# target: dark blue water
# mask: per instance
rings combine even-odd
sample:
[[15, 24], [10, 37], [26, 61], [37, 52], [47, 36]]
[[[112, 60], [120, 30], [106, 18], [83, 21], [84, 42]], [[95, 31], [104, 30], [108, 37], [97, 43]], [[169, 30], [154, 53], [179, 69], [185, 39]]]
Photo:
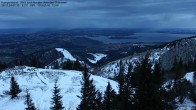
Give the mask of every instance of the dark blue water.
[[127, 42], [133, 43], [140, 42], [147, 43], [162, 42], [169, 42], [183, 38], [189, 37], [191, 36], [195, 36], [192, 34], [176, 34], [160, 33], [135, 33], [135, 34], [128, 37], [133, 37], [137, 39], [111, 39], [107, 36], [91, 37], [89, 37], [89, 38], [103, 42], [107, 44], [110, 43], [129, 43]]

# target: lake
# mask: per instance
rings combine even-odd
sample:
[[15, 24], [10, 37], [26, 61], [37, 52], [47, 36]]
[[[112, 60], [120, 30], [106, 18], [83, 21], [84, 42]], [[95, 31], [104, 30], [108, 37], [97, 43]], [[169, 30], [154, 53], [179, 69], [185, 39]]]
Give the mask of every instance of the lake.
[[191, 36], [195, 36], [192, 34], [176, 34], [160, 33], [134, 33], [134, 35], [129, 36], [132, 37], [137, 38], [135, 39], [112, 39], [108, 38], [111, 36], [105, 36], [91, 37], [87, 37], [89, 38], [100, 41], [107, 44], [112, 43], [136, 43], [140, 42], [147, 43], [164, 42], [169, 42], [182, 38], [190, 37]]

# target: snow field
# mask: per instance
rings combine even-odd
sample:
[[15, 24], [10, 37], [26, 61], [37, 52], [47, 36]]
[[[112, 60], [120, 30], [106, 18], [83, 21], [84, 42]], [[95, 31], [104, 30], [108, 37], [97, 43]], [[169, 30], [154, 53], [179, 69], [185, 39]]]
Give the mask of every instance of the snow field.
[[[35, 104], [36, 107], [41, 110], [49, 110], [50, 106], [51, 106], [50, 103], [52, 95], [52, 91], [54, 86], [55, 81], [58, 79], [58, 84], [57, 84], [61, 90], [61, 94], [63, 97], [62, 102], [63, 100], [63, 104], [66, 109], [76, 110], [76, 108], [80, 102], [80, 98], [76, 97], [81, 95], [80, 90], [81, 88], [82, 72], [78, 71], [70, 70], [69, 71], [48, 69], [41, 69], [30, 67], [16, 67], [2, 72], [0, 81], [0, 110], [24, 110], [25, 106], [24, 102], [26, 93], [26, 89], [28, 89], [31, 95], [32, 99]], [[91, 75], [91, 77], [94, 81], [94, 83], [96, 87], [99, 91], [103, 93], [105, 90], [108, 82], [108, 80], [117, 93], [117, 86], [118, 86], [117, 82], [108, 79], [93, 75]], [[10, 79], [12, 75], [14, 76], [22, 91], [18, 96], [19, 96], [17, 99], [11, 100], [9, 95], [4, 94], [7, 91], [9, 91], [10, 85]]]

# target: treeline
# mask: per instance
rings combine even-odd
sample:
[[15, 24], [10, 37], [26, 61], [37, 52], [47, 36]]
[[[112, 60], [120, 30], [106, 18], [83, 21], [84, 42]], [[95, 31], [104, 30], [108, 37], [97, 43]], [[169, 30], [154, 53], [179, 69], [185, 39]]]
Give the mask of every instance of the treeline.
[[0, 60], [0, 72], [4, 70], [8, 67], [6, 63], [5, 62], [1, 62]]
[[28, 66], [40, 68], [43, 68], [45, 66], [40, 62], [42, 61], [38, 61], [40, 60], [36, 57], [32, 57], [31, 60], [30, 58], [28, 63], [21, 60], [22, 59], [17, 59], [12, 62], [7, 64], [5, 62], [1, 62], [0, 60], [0, 72], [8, 68], [8, 67], [21, 66], [25, 66], [23, 65]]
[[28, 66], [39, 68], [43, 68], [45, 66], [43, 64], [37, 57], [33, 56], [33, 57], [27, 60], [28, 61], [24, 61], [20, 59], [13, 60], [15, 61], [10, 65], [13, 66], [25, 66], [23, 65]]
[[[54, 69], [58, 69], [71, 70], [75, 70], [82, 71], [84, 68], [80, 62], [79, 60], [73, 61], [72, 61], [69, 59], [66, 60], [66, 61], [61, 64], [60, 65], [58, 61], [57, 61], [51, 64], [52, 68]], [[26, 63], [20, 60], [19, 59], [14, 61], [14, 66], [25, 66], [23, 65], [39, 68], [44, 68], [44, 66], [41, 62], [37, 57], [31, 57], [33, 58], [29, 59], [29, 63]]]
[[73, 61], [72, 61], [68, 59], [66, 59], [68, 60], [62, 63], [64, 64], [60, 65], [59, 66], [59, 62], [55, 62], [53, 67], [54, 69], [58, 69], [71, 70], [76, 70], [80, 71], [84, 70], [84, 68], [80, 62], [79, 60]]

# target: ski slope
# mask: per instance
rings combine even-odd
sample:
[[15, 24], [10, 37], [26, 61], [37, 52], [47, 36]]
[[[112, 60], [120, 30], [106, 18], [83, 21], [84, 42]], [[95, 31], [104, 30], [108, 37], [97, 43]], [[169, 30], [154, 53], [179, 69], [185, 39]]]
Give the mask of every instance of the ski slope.
[[[0, 75], [0, 110], [24, 110], [25, 106], [24, 102], [25, 98], [24, 99], [26, 89], [28, 89], [31, 95], [32, 99], [35, 104], [36, 108], [40, 110], [49, 110], [50, 106], [51, 106], [50, 103], [52, 95], [52, 91], [54, 86], [54, 82], [58, 79], [58, 85], [61, 90], [61, 94], [63, 97], [63, 104], [66, 109], [75, 110], [76, 110], [76, 108], [80, 102], [80, 99], [76, 96], [80, 96], [81, 84], [80, 82], [82, 78], [82, 72], [78, 71], [71, 70], [67, 71], [63, 70], [45, 69], [40, 69], [32, 67], [28, 67], [24, 66], [22, 67], [18, 67], [12, 68], [2, 72]], [[114, 90], [117, 92], [117, 86], [118, 86], [117, 82], [104, 78], [97, 76], [91, 75], [91, 78], [93, 78], [96, 89], [97, 89], [103, 93], [105, 91], [108, 81], [110, 82]], [[10, 85], [10, 78], [12, 75], [14, 76], [19, 85], [22, 90], [22, 92], [17, 96], [19, 96], [17, 99], [11, 100], [9, 95], [6, 94], [7, 91], [9, 91]]]
[[76, 60], [69, 51], [66, 50], [62, 48], [56, 48], [57, 51], [62, 53], [64, 57], [64, 59], [68, 59], [72, 61], [76, 61]]

